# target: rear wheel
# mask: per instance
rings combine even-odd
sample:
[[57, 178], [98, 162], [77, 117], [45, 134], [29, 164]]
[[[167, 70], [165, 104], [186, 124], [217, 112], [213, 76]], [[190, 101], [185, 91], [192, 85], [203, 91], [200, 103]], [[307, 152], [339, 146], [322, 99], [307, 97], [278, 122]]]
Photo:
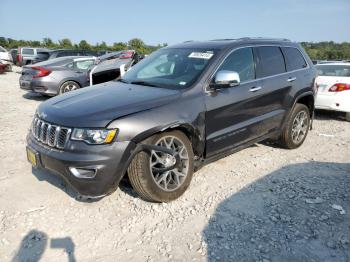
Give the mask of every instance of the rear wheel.
[[142, 143], [163, 146], [174, 151], [179, 156], [180, 162], [176, 167], [170, 170], [162, 172], [158, 170], [174, 165], [176, 161], [175, 157], [162, 152], [154, 151], [150, 153], [141, 152], [135, 156], [128, 169], [128, 173], [130, 181], [135, 191], [143, 198], [149, 201], [158, 202], [168, 202], [176, 199], [184, 193], [190, 184], [193, 174], [193, 159], [194, 157], [192, 147], [190, 142], [186, 135], [179, 131], [171, 131], [158, 134], [147, 139]]
[[350, 123], [350, 112], [347, 112], [345, 116], [346, 121], [349, 121]]
[[73, 81], [66, 81], [68, 82], [64, 82], [60, 87], [59, 90], [59, 94], [61, 94], [75, 90], [79, 89], [80, 88], [79, 84]]
[[308, 107], [303, 104], [297, 103], [294, 108], [288, 121], [282, 133], [280, 143], [284, 148], [293, 149], [299, 147], [304, 141], [307, 135], [310, 128], [310, 113]]

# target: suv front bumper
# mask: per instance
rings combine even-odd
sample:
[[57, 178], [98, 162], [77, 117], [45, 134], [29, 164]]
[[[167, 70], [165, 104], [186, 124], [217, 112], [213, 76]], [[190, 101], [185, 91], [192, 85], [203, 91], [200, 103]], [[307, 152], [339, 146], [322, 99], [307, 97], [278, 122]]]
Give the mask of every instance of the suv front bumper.
[[[37, 166], [39, 168], [48, 170], [60, 175], [82, 196], [95, 198], [103, 196], [115, 190], [126, 171], [132, 157], [132, 153], [136, 147], [135, 143], [129, 141], [123, 142], [116, 142], [105, 145], [88, 145], [80, 141], [68, 141], [64, 150], [60, 150], [52, 148], [40, 143], [30, 134], [27, 135], [27, 145], [30, 150], [36, 154]], [[95, 176], [88, 178], [78, 177], [72, 173], [72, 168], [86, 170], [95, 170]]]

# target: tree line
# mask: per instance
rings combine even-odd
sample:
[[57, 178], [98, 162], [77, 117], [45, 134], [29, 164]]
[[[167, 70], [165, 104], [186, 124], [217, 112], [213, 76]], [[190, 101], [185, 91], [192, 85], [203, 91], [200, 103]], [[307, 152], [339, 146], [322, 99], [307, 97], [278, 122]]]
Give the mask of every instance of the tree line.
[[328, 41], [330, 42], [320, 42], [316, 43], [310, 42], [301, 42], [301, 44], [310, 57], [311, 59], [326, 60], [350, 60], [350, 42], [336, 43], [332, 41]]
[[137, 38], [132, 39], [127, 42], [115, 42], [111, 45], [108, 45], [103, 41], [94, 45], [90, 44], [86, 40], [82, 40], [78, 43], [73, 43], [70, 39], [66, 38], [62, 39], [57, 42], [54, 41], [50, 38], [45, 38], [41, 41], [34, 40], [18, 40], [10, 38], [0, 37], [0, 45], [8, 50], [14, 48], [26, 46], [31, 47], [39, 47], [53, 49], [78, 49], [94, 51], [118, 51], [130, 49], [136, 50], [139, 54], [148, 54], [162, 47], [167, 46], [167, 43], [159, 44], [155, 46], [150, 45], [146, 45], [141, 39]]
[[[0, 46], [9, 49], [16, 48], [21, 46], [42, 47], [56, 49], [79, 49], [97, 51], [117, 51], [129, 49], [135, 50], [141, 54], [148, 54], [162, 47], [167, 46], [166, 43], [154, 46], [145, 44], [140, 38], [134, 38], [127, 42], [115, 42], [111, 45], [107, 45], [104, 41], [94, 44], [89, 44], [86, 40], [82, 40], [78, 43], [73, 43], [70, 39], [66, 38], [59, 40], [56, 42], [49, 38], [45, 38], [41, 41], [16, 40], [10, 38], [0, 37]], [[326, 42], [301, 42], [301, 44], [311, 58], [315, 60], [350, 60], [350, 42], [336, 43], [332, 41]]]

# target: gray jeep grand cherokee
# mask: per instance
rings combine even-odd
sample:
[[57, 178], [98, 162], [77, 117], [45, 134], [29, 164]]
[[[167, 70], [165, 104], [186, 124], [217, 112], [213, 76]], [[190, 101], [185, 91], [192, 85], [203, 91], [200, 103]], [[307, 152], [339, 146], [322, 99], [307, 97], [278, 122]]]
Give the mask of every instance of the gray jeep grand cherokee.
[[315, 83], [316, 72], [309, 58], [299, 45], [288, 40], [243, 38], [234, 40], [218, 40], [203, 42], [188, 42], [158, 50], [128, 71], [121, 79], [71, 92], [48, 100], [39, 106], [27, 138], [27, 157], [34, 166], [50, 170], [63, 176], [82, 196], [100, 197], [114, 191], [126, 173], [134, 189], [144, 199], [157, 202], [168, 202], [181, 196], [188, 187], [194, 171], [206, 163], [265, 139], [276, 139], [283, 146], [290, 149], [299, 147], [305, 139], [310, 128], [314, 109]]

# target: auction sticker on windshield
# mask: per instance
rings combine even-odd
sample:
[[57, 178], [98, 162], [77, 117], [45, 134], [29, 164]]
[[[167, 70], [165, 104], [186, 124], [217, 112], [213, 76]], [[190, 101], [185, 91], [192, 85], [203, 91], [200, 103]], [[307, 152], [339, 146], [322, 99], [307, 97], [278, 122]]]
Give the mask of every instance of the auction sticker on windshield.
[[209, 59], [214, 55], [211, 53], [194, 52], [193, 52], [187, 57], [192, 58], [208, 59]]

